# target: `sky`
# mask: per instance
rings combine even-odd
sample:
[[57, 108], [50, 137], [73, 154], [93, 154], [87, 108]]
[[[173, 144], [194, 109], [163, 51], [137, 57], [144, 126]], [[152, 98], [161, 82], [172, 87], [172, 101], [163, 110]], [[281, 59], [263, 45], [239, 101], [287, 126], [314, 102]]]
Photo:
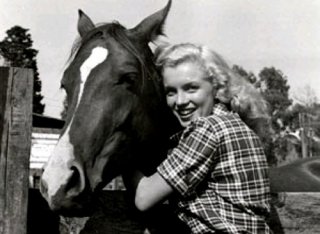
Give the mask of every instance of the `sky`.
[[[300, 97], [305, 90], [310, 88], [320, 101], [320, 0], [178, 0], [174, 0], [165, 25], [166, 41], [171, 43], [192, 42], [206, 45], [222, 55], [231, 65], [236, 64], [257, 75], [265, 67], [274, 67], [282, 71], [287, 78], [291, 97]], [[82, 10], [96, 23], [116, 20], [128, 28], [136, 26], [141, 20], [165, 6], [168, 0], [23, 0], [0, 0], [0, 41], [6, 36], [5, 31], [16, 25], [29, 29], [33, 42], [33, 48], [38, 50], [37, 60], [42, 86], [43, 103], [46, 105], [44, 115], [59, 118], [62, 110], [62, 104], [65, 94], [60, 88], [60, 81], [73, 43], [78, 35], [77, 31], [78, 9]]]

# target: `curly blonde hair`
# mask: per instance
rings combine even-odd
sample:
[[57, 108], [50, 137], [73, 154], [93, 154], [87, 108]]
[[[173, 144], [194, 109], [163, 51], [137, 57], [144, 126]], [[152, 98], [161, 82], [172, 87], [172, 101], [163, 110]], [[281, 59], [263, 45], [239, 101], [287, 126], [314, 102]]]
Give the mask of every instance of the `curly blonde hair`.
[[[221, 55], [204, 46], [190, 43], [183, 43], [174, 45], [164, 44], [158, 47], [155, 51], [156, 65], [163, 71], [164, 68], [169, 67], [174, 67], [181, 63], [188, 62], [197, 62], [208, 74], [211, 79], [212, 84], [216, 87], [217, 92], [215, 98], [221, 102], [230, 106], [232, 110], [238, 113], [242, 120], [260, 135], [262, 130], [266, 127], [265, 123], [268, 122], [270, 117], [267, 103], [260, 93], [249, 81], [235, 73], [228, 65]], [[262, 122], [264, 122], [264, 126], [262, 127]]]

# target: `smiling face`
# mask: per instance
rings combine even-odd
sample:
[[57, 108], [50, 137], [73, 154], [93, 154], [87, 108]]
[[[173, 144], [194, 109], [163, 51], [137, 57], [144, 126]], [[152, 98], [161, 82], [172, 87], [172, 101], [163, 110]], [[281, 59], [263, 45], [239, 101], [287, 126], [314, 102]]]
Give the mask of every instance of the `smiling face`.
[[194, 62], [184, 62], [172, 67], [165, 67], [163, 71], [163, 78], [166, 94], [167, 103], [183, 127], [189, 125], [191, 121], [199, 117], [207, 116], [211, 113], [214, 103], [215, 90], [206, 71], [198, 64]]

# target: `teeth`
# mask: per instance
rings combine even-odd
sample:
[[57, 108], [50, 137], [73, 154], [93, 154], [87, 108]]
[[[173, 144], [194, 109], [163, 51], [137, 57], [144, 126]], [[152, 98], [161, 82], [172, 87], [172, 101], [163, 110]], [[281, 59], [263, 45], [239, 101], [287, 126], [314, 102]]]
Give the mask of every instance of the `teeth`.
[[181, 116], [185, 116], [189, 115], [194, 111], [190, 110], [182, 110], [178, 111], [178, 114]]

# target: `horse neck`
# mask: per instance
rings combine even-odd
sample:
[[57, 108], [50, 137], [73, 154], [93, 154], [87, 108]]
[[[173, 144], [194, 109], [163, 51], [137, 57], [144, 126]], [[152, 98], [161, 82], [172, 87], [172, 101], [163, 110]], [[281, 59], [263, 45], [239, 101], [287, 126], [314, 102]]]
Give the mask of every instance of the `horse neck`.
[[[138, 141], [134, 143], [135, 158], [138, 160], [139, 167], [147, 176], [153, 173], [158, 165], [166, 158], [169, 145], [169, 138], [174, 132], [177, 128], [177, 122], [175, 122], [175, 118], [172, 113], [169, 109], [164, 99], [159, 99], [157, 103], [153, 102], [152, 103], [148, 103], [149, 107], [144, 107], [147, 112], [148, 120], [141, 118], [135, 124], [133, 128], [137, 135], [133, 138]], [[140, 115], [139, 110], [135, 110], [137, 111], [135, 116]]]

